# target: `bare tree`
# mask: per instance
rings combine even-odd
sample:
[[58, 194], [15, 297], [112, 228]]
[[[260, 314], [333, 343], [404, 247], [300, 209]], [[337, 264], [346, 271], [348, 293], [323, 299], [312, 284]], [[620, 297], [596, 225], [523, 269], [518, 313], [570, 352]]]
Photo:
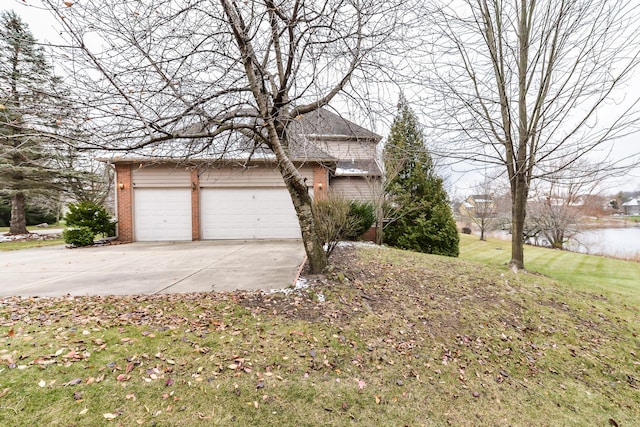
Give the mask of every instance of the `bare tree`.
[[[571, 168], [561, 169], [540, 181], [538, 186], [530, 191], [531, 196], [529, 214], [525, 224], [525, 237], [529, 237], [538, 243], [540, 238], [547, 244], [556, 249], [564, 249], [565, 244], [583, 230], [586, 217], [591, 214], [597, 213], [597, 208], [594, 204], [594, 200], [600, 200], [598, 196], [602, 180], [599, 176], [597, 166], [583, 161], [579, 161], [573, 164]], [[590, 175], [587, 171], [592, 171]]]
[[[434, 107], [431, 116], [446, 145], [440, 148], [440, 154], [453, 158], [498, 165], [505, 171], [509, 180], [512, 203], [512, 250], [510, 268], [524, 269], [523, 236], [528, 196], [533, 181], [568, 167], [580, 159], [591, 156], [600, 158], [599, 167], [613, 172], [624, 165], [607, 156], [611, 141], [632, 131], [637, 123], [638, 99], [616, 99], [617, 91], [629, 78], [640, 62], [640, 11], [635, 0], [462, 0], [455, 2], [447, 2], [427, 16], [433, 29], [431, 77]], [[615, 99], [620, 105], [611, 105]]]
[[463, 216], [478, 227], [480, 231], [480, 240], [486, 240], [486, 233], [494, 228], [498, 221], [497, 204], [495, 198], [495, 189], [492, 181], [487, 176], [483, 181], [476, 184], [473, 188], [474, 193], [462, 202], [460, 211]]
[[310, 197], [302, 177], [292, 161], [293, 144], [289, 126], [299, 117], [337, 100], [357, 100], [365, 91], [364, 81], [383, 66], [392, 66], [393, 62], [381, 58], [391, 50], [397, 27], [408, 24], [409, 15], [401, 13], [412, 8], [411, 2], [396, 0], [381, 2], [374, 0], [330, 0], [321, 2], [298, 0], [187, 0], [119, 1], [115, 3], [91, 0], [63, 5], [56, 1], [43, 0], [61, 21], [68, 44], [73, 78], [88, 91], [83, 95], [92, 111], [86, 116], [86, 126], [96, 137], [91, 141], [97, 148], [119, 150], [146, 150], [155, 157], [168, 156], [223, 158], [237, 151], [244, 152], [266, 148], [275, 155], [278, 169], [293, 200], [311, 270], [320, 272], [327, 261], [314, 225]]
[[115, 176], [114, 172], [109, 165], [91, 158], [88, 153], [79, 151], [74, 147], [70, 145], [65, 147], [64, 155], [58, 161], [60, 167], [63, 167], [72, 172], [63, 177], [64, 187], [67, 194], [68, 198], [76, 202], [81, 202], [85, 201], [95, 203], [99, 205], [105, 205], [113, 189], [113, 185]]

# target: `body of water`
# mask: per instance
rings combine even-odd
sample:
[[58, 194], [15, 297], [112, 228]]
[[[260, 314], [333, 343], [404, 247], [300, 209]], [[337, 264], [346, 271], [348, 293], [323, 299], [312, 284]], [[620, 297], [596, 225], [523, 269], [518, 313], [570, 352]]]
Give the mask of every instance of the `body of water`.
[[640, 259], [640, 227], [630, 227], [628, 228], [615, 228], [597, 229], [585, 231], [578, 234], [568, 243], [567, 249], [578, 252], [610, 256], [620, 258], [629, 258]]
[[[629, 259], [640, 260], [640, 227], [629, 227], [625, 228], [608, 228], [587, 230], [577, 234], [565, 245], [565, 249], [576, 252], [608, 256], [625, 259]], [[495, 231], [487, 233], [489, 237], [507, 240], [511, 240], [511, 235], [503, 231]]]

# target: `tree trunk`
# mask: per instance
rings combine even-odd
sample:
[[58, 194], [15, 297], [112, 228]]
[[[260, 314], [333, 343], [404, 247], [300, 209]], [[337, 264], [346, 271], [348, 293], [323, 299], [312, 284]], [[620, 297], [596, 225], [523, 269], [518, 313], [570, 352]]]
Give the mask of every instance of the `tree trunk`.
[[287, 187], [292, 198], [299, 222], [306, 254], [308, 258], [311, 274], [321, 274], [326, 267], [328, 262], [323, 246], [315, 231], [313, 215], [312, 214], [312, 200], [306, 191], [304, 193], [297, 191], [297, 186], [287, 183]]
[[272, 143], [271, 146], [275, 154], [278, 161], [278, 169], [290, 194], [298, 219], [301, 231], [303, 243], [308, 260], [311, 274], [321, 274], [329, 263], [321, 241], [316, 231], [312, 210], [312, 199], [302, 177], [290, 158], [286, 155], [279, 137], [278, 136], [273, 125], [269, 127], [269, 135]]
[[11, 212], [10, 227], [9, 234], [15, 235], [16, 234], [27, 234], [28, 232], [26, 228], [25, 201], [25, 197], [23, 192], [19, 192], [13, 194], [11, 198]]
[[512, 255], [509, 264], [510, 269], [515, 271], [524, 269], [524, 227], [526, 215], [526, 206], [528, 194], [525, 177], [518, 173], [515, 177], [515, 182], [512, 183], [512, 202]]

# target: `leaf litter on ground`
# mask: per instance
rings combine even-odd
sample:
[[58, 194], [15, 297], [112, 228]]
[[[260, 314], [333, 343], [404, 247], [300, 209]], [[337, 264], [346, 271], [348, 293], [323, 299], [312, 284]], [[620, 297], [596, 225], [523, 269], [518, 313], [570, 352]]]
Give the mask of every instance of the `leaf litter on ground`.
[[[0, 387], [2, 391], [0, 421], [26, 425], [66, 416], [68, 423], [96, 423], [95, 415], [126, 424], [164, 422], [179, 426], [208, 421], [262, 425], [346, 424], [377, 425], [400, 422], [413, 426], [419, 418], [436, 424], [499, 423], [523, 424], [522, 419], [556, 420], [560, 424], [576, 419], [629, 421], [638, 418], [638, 310], [622, 301], [571, 289], [536, 275], [513, 275], [476, 264], [394, 250], [340, 246], [329, 274], [305, 279], [304, 285], [283, 293], [257, 291], [224, 293], [45, 298], [0, 298]], [[14, 389], [41, 396], [27, 402]], [[50, 411], [50, 398], [61, 402], [60, 412]], [[463, 401], [465, 410], [451, 410]], [[30, 384], [21, 380], [32, 376]]]

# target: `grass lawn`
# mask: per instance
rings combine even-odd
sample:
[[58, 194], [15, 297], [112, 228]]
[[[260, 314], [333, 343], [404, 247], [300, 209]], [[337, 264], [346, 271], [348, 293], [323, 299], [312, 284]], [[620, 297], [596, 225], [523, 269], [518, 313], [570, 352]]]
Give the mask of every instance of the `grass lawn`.
[[[526, 245], [525, 250], [525, 265], [527, 269], [540, 273], [572, 285], [579, 289], [587, 289], [606, 293], [612, 291], [620, 292], [633, 298], [640, 298], [640, 263], [626, 261], [604, 257], [543, 248]], [[467, 260], [506, 267], [511, 257], [511, 241], [492, 239], [481, 242], [477, 236], [461, 235], [460, 250], [460, 258]]]
[[[0, 252], [33, 248], [38, 247], [59, 245], [64, 244], [64, 240], [60, 238], [61, 239], [45, 240], [35, 240], [15, 242], [0, 242]], [[63, 220], [60, 223], [51, 225], [50, 228], [67, 228]], [[41, 230], [33, 226], [28, 227], [32, 233], [37, 233]], [[0, 227], [0, 234], [6, 233], [9, 231], [9, 227]]]
[[[48, 228], [58, 228], [63, 229], [67, 228], [66, 223], [66, 222], [62, 220], [58, 223], [52, 224], [50, 224]], [[32, 232], [38, 232], [38, 230], [44, 230], [36, 227], [37, 226], [31, 225], [33, 226], [28, 226], [27, 229]], [[5, 233], [9, 231], [9, 227], [5, 227], [0, 227], [0, 234]]]
[[[640, 313], [637, 302], [640, 290], [621, 279], [602, 292], [603, 285], [569, 283], [534, 274], [513, 274], [500, 265], [508, 261], [508, 250], [484, 245], [484, 251], [463, 237], [462, 257], [484, 258], [497, 266], [382, 248], [338, 248], [332, 272], [301, 291], [273, 294], [250, 292], [117, 297], [0, 298], [0, 425], [22, 426], [45, 425], [75, 426], [130, 425], [164, 426], [225, 425], [251, 426], [524, 425], [634, 425], [640, 417]], [[530, 254], [529, 268], [544, 262]], [[549, 262], [549, 268], [561, 265], [579, 271], [577, 266]]]
[[52, 240], [35, 240], [19, 242], [0, 242], [0, 252], [17, 250], [33, 248], [37, 247], [50, 246], [60, 245], [64, 244], [64, 239], [54, 239]]

